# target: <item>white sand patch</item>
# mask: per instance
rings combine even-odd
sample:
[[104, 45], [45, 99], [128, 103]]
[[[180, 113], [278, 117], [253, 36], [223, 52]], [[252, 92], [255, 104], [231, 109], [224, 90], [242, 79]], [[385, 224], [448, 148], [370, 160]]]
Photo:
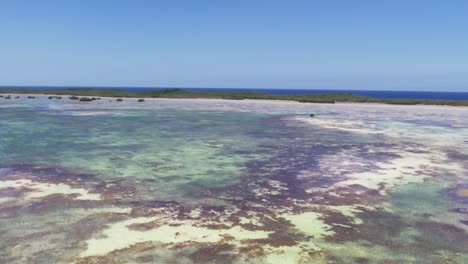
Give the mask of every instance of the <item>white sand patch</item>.
[[56, 184], [49, 183], [35, 182], [25, 179], [15, 180], [0, 181], [0, 189], [11, 188], [19, 189], [20, 188], [24, 188], [31, 189], [25, 195], [24, 199], [32, 199], [44, 197], [55, 194], [77, 194], [76, 200], [100, 200], [102, 195], [95, 193], [89, 193], [86, 189], [80, 188], [73, 188], [70, 186], [62, 183]]
[[423, 141], [428, 143], [432, 146], [445, 147], [448, 145], [456, 146], [462, 144], [468, 140], [468, 129], [455, 129], [433, 125], [422, 125], [393, 120], [387, 120], [375, 117], [376, 119], [371, 121], [367, 118], [357, 116], [354, 118], [337, 118], [333, 116], [326, 116], [310, 118], [300, 116], [292, 118], [292, 120], [299, 121], [303, 123], [317, 126], [324, 128], [350, 132], [360, 134], [375, 135], [380, 134], [400, 139], [415, 140], [415, 142], [419, 142]]
[[436, 172], [447, 173], [462, 174], [464, 169], [460, 164], [449, 162], [445, 154], [438, 152], [430, 153], [395, 152], [402, 157], [391, 160], [389, 163], [376, 162], [376, 165], [380, 168], [375, 171], [352, 173], [347, 175], [347, 180], [338, 183], [333, 186], [338, 187], [356, 185], [360, 185], [373, 190], [378, 190], [381, 195], [385, 195], [390, 188], [403, 184], [423, 182], [425, 178], [429, 177]]
[[192, 210], [191, 211], [189, 214], [190, 217], [193, 218], [199, 218], [201, 216], [202, 210], [199, 206], [198, 208], [196, 208]]
[[357, 120], [335, 119], [319, 118], [295, 117], [294, 120], [303, 122], [314, 125], [319, 126], [323, 128], [334, 129], [338, 130], [364, 134], [376, 134], [384, 132], [377, 129], [376, 125], [370, 124], [365, 124], [364, 122]]
[[264, 225], [260, 223], [259, 219], [252, 217], [247, 218], [243, 217], [241, 217], [239, 223], [242, 224], [251, 224], [257, 226], [262, 226]]
[[[132, 210], [132, 208], [122, 207], [108, 207], [106, 208], [98, 208], [92, 209], [92, 212], [95, 213], [108, 213], [125, 214], [129, 214]], [[89, 210], [91, 209], [86, 209]]]
[[15, 199], [14, 197], [1, 197], [0, 199], [0, 203], [6, 203], [12, 201], [16, 200]]
[[334, 234], [334, 233], [331, 229], [332, 227], [324, 222], [324, 221], [320, 219], [323, 216], [319, 213], [313, 212], [307, 212], [300, 214], [284, 214], [280, 216], [291, 222], [298, 230], [307, 235], [312, 236], [317, 239], [322, 238], [326, 236]]
[[237, 226], [227, 229], [215, 230], [196, 226], [194, 222], [189, 220], [181, 221], [174, 220], [170, 225], [163, 225], [150, 230], [141, 231], [137, 230], [129, 229], [130, 225], [149, 223], [155, 221], [161, 222], [161, 217], [156, 216], [154, 217], [139, 217], [111, 224], [109, 228], [105, 229], [99, 238], [93, 238], [87, 241], [87, 249], [80, 254], [81, 257], [105, 255], [115, 250], [127, 248], [138, 243], [145, 242], [174, 243], [194, 242], [201, 243], [212, 243], [219, 242], [227, 236], [233, 237], [235, 241], [239, 242], [245, 240], [266, 238], [272, 232], [260, 231], [250, 231]]
[[297, 245], [291, 246], [272, 247], [268, 245], [264, 247], [266, 258], [259, 263], [280, 264], [313, 263], [319, 263], [323, 260], [318, 253], [323, 249], [319, 245], [319, 241], [326, 236], [335, 234], [331, 229], [333, 227], [325, 223], [320, 219], [322, 215], [320, 213], [312, 212], [307, 212], [300, 214], [282, 214], [281, 216], [294, 225], [297, 230], [314, 238], [306, 242], [302, 242]]
[[111, 111], [71, 111], [67, 112], [62, 112], [62, 114], [70, 115], [75, 116], [90, 116], [107, 115], [114, 115], [115, 113]]
[[335, 185], [340, 187], [354, 185], [360, 185], [373, 190], [378, 190], [381, 195], [386, 194], [387, 190], [397, 185], [411, 183], [422, 182], [427, 175], [418, 174], [417, 172], [425, 169], [431, 164], [431, 160], [424, 155], [420, 155], [412, 153], [406, 153], [404, 157], [394, 159], [389, 163], [377, 163], [375, 164], [381, 168], [376, 171], [355, 173], [347, 174], [348, 180], [340, 182]]

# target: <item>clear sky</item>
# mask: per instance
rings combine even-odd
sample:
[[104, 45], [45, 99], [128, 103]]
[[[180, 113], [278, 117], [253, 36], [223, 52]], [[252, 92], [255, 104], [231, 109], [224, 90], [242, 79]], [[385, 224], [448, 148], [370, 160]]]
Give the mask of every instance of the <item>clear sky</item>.
[[436, 1], [400, 0], [385, 1], [335, 0], [309, 1], [213, 0], [122, 1], [90, 0], [25, 1], [19, 0], [0, 0], [0, 85], [142, 86], [159, 87], [303, 88], [322, 89], [427, 90], [468, 91], [468, 1], [440, 0]]

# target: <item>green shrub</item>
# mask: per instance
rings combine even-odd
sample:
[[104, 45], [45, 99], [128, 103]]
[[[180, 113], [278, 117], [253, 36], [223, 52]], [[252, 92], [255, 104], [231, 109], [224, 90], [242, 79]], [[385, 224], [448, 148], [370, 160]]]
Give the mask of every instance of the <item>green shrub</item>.
[[145, 102], [145, 100], [143, 99], [138, 99], [138, 102]]

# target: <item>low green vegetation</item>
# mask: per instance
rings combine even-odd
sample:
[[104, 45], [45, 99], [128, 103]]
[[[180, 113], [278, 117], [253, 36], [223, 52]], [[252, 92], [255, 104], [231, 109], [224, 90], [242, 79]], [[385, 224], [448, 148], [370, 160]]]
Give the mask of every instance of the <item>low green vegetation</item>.
[[93, 101], [93, 98], [81, 97], [79, 100], [79, 101], [86, 102]]
[[[437, 100], [415, 99], [385, 99], [375, 98], [348, 93], [309, 94], [272, 94], [264, 92], [212, 91], [194, 91], [182, 89], [169, 89], [142, 91], [130, 91], [115, 89], [100, 89], [86, 88], [80, 89], [76, 88], [70, 89], [56, 89], [40, 90], [28, 89], [6, 88], [0, 88], [0, 94], [42, 94], [65, 95], [70, 95], [69, 99], [74, 100], [80, 100], [78, 96], [87, 97], [92, 97], [96, 96], [107, 97], [147, 98], [199, 98], [222, 99], [236, 100], [251, 99], [276, 100], [286, 100], [307, 103], [324, 103], [347, 102], [370, 103], [383, 103], [390, 104], [413, 105], [419, 104], [434, 105], [468, 106], [468, 100]], [[120, 98], [115, 101], [121, 102], [124, 100]], [[101, 98], [91, 98], [91, 100], [98, 100]]]
[[146, 100], [142, 99], [138, 99], [138, 102], [144, 102]]

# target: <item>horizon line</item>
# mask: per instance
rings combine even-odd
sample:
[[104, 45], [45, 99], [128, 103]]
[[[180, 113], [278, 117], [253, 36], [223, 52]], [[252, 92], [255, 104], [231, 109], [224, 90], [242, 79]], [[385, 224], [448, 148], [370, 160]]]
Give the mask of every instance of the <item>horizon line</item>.
[[261, 87], [263, 88], [229, 87], [186, 87], [164, 86], [93, 86], [85, 85], [81, 86], [61, 85], [0, 85], [0, 88], [38, 88], [68, 89], [82, 88], [85, 89], [150, 89], [228, 89], [251, 90], [291, 90], [332, 91], [370, 91], [393, 92], [415, 92], [456, 93], [468, 93], [468, 91], [450, 91], [428, 90], [383, 90], [361, 89], [338, 89], [316, 88], [269, 88]]

